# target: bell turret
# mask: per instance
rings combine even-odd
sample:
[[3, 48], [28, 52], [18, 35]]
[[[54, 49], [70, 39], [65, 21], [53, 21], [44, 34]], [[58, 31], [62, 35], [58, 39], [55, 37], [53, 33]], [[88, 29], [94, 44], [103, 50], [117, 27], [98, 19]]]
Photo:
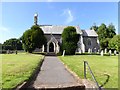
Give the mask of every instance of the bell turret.
[[34, 24], [37, 25], [38, 19], [38, 14], [36, 12], [34, 15]]

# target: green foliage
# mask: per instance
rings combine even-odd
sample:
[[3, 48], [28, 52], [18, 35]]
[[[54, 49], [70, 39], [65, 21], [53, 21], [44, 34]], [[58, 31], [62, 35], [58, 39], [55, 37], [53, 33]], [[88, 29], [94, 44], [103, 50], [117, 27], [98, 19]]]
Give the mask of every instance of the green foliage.
[[65, 28], [62, 34], [62, 50], [65, 50], [65, 54], [70, 55], [76, 54], [75, 53], [77, 47], [77, 43], [79, 39], [79, 35], [77, 33], [75, 28], [71, 26], [69, 26]]
[[107, 27], [104, 23], [102, 24], [98, 27], [98, 32], [97, 30], [99, 41], [100, 41], [100, 45], [102, 49], [108, 48], [108, 44], [110, 39], [113, 38], [114, 35], [116, 35], [115, 30], [115, 28], [113, 24], [111, 24]]
[[115, 30], [116, 30], [113, 24], [111, 23], [108, 27], [107, 35], [108, 33], [108, 38], [112, 38], [116, 35]]
[[91, 30], [95, 30], [97, 33], [98, 29], [98, 25], [97, 27], [95, 23], [90, 29]]
[[9, 50], [7, 49], [12, 50], [16, 50], [16, 49], [18, 50], [22, 50], [22, 44], [20, 40], [15, 38], [10, 38], [12, 39], [6, 40], [3, 44], [3, 49], [5, 50]]
[[112, 49], [117, 49], [115, 50], [120, 51], [120, 33], [119, 35], [115, 35], [109, 42], [109, 48]]
[[108, 43], [109, 45], [110, 38], [105, 38], [105, 39], [100, 41], [100, 45], [101, 49], [103, 49], [108, 48]]
[[101, 26], [99, 26], [98, 30], [97, 34], [98, 32], [98, 36], [100, 41], [103, 40], [108, 37], [107, 34], [107, 28], [105, 24], [101, 24]]
[[34, 52], [35, 48], [41, 48], [43, 44], [47, 43], [46, 42], [46, 39], [44, 35], [44, 33], [40, 27], [36, 25], [35, 25], [31, 27], [32, 28], [28, 30], [23, 33], [22, 39], [24, 50], [30, 52], [28, 53], [32, 53], [33, 50]]

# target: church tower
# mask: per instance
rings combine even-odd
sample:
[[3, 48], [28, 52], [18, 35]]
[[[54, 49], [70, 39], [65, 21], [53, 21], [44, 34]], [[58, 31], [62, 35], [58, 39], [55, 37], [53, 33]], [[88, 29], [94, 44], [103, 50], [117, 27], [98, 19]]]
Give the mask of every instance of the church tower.
[[37, 25], [38, 19], [38, 14], [36, 12], [34, 15], [34, 24]]

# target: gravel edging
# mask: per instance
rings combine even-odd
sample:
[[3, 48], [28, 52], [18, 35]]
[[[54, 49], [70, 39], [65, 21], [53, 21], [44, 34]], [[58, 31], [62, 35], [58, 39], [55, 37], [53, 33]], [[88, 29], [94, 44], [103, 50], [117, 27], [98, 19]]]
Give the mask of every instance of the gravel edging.
[[32, 89], [34, 87], [31, 86], [34, 82], [38, 74], [41, 69], [42, 64], [44, 60], [45, 56], [44, 55], [42, 59], [38, 64], [38, 65], [34, 71], [33, 72], [29, 79], [26, 81], [25, 81], [22, 83], [18, 85], [14, 88], [12, 89], [15, 90], [22, 90], [26, 88], [27, 90], [27, 88]]

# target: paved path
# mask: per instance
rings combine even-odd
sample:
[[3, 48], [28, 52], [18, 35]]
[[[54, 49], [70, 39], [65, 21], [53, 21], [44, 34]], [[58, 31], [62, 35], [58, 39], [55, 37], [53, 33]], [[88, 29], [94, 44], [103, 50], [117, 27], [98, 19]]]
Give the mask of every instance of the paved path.
[[76, 80], [74, 76], [73, 78], [73, 75], [65, 69], [65, 67], [59, 59], [55, 56], [46, 56], [42, 66], [41, 69], [41, 71], [39, 72], [37, 77], [35, 81], [34, 82], [33, 87], [36, 88], [54, 88], [69, 87], [75, 86], [79, 86], [83, 83], [78, 83], [77, 80], [77, 78]]

